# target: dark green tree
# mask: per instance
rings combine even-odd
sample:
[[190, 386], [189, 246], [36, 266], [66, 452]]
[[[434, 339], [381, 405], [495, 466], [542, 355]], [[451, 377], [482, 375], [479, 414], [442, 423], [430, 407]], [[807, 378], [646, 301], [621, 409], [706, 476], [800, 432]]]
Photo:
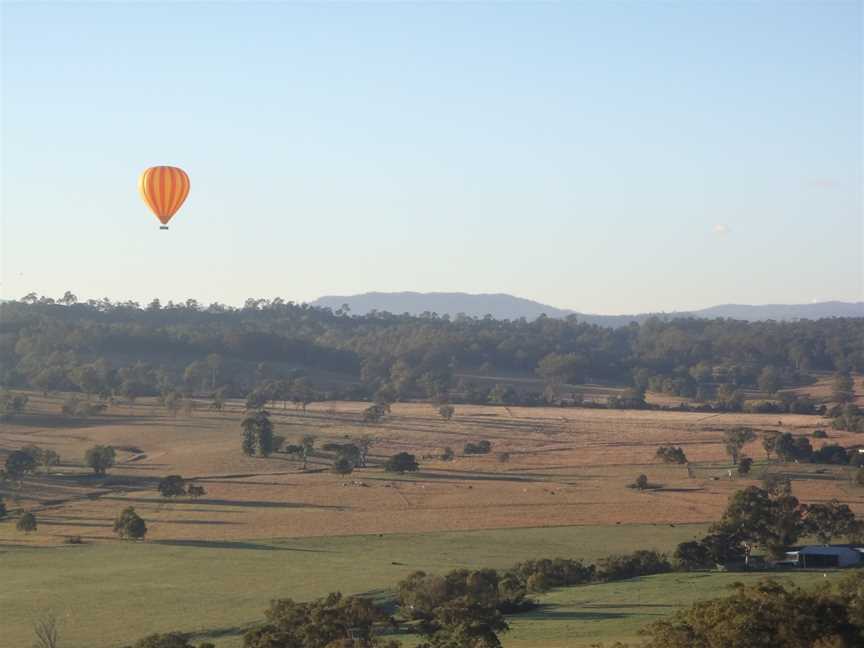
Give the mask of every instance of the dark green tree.
[[732, 460], [733, 464], [737, 464], [741, 451], [746, 444], [756, 439], [756, 436], [752, 429], [745, 427], [736, 427], [728, 430], [724, 434], [724, 445], [727, 453]]
[[824, 544], [828, 544], [833, 538], [853, 536], [861, 530], [861, 525], [848, 505], [839, 503], [836, 499], [824, 504], [813, 504], [804, 506], [804, 529], [807, 534], [816, 536]]
[[85, 464], [92, 468], [96, 475], [103, 476], [106, 474], [108, 469], [115, 465], [116, 453], [114, 448], [110, 446], [97, 445], [89, 449], [85, 452], [84, 459]]
[[35, 515], [31, 512], [26, 512], [20, 516], [16, 524], [16, 529], [20, 532], [28, 534], [37, 530], [37, 521]]
[[147, 530], [146, 523], [136, 512], [134, 508], [130, 506], [123, 510], [115, 520], [114, 525], [114, 531], [122, 540], [138, 540], [142, 539], [146, 536]]
[[22, 450], [11, 452], [7, 457], [5, 463], [5, 473], [9, 478], [20, 481], [27, 475], [35, 472], [38, 464], [36, 460], [32, 454]]
[[344, 457], [338, 457], [334, 462], [332, 466], [331, 471], [336, 474], [343, 475], [350, 474], [354, 469], [354, 465], [351, 461]]
[[774, 431], [765, 431], [762, 436], [762, 444], [767, 458], [770, 462], [772, 453], [774, 454], [777, 442], [781, 435], [780, 432]]
[[687, 460], [686, 456], [682, 448], [673, 446], [660, 446], [654, 455], [665, 463], [686, 464]]
[[158, 489], [163, 498], [174, 498], [186, 495], [186, 489], [183, 478], [179, 475], [169, 475], [160, 480], [158, 485]]
[[273, 427], [269, 413], [265, 410], [259, 410], [252, 412], [248, 412], [241, 422], [242, 434], [241, 446], [245, 455], [252, 456], [257, 451], [260, 456], [267, 457], [273, 452], [273, 442], [274, 436]]
[[410, 472], [415, 472], [419, 470], [419, 466], [414, 455], [409, 453], [401, 452], [390, 457], [384, 464], [384, 470], [387, 472], [399, 473]]

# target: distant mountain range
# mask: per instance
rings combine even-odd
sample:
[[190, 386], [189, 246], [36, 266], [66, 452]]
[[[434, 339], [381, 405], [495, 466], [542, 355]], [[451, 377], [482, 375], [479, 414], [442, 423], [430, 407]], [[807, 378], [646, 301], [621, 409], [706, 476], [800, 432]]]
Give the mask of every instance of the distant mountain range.
[[580, 321], [611, 327], [624, 326], [632, 322], [640, 322], [652, 316], [669, 317], [729, 318], [749, 321], [811, 319], [834, 317], [864, 317], [864, 302], [841, 302], [837, 301], [792, 305], [748, 305], [726, 304], [689, 312], [649, 313], [630, 315], [601, 315], [580, 313], [576, 311], [558, 308], [527, 299], [505, 294], [434, 293], [400, 292], [393, 293], [372, 292], [350, 296], [325, 296], [313, 301], [312, 305], [337, 309], [347, 304], [352, 314], [362, 315], [374, 310], [400, 314], [406, 313], [417, 315], [427, 312], [453, 316], [461, 313], [472, 317], [483, 317], [488, 314], [497, 319], [512, 319], [525, 318], [531, 321], [544, 314], [549, 317], [560, 318], [575, 314]]

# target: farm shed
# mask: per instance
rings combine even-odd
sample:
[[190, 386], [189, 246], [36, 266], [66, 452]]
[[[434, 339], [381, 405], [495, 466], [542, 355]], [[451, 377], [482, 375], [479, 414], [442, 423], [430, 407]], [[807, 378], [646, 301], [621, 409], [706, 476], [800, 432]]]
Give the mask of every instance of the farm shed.
[[861, 553], [855, 549], [845, 546], [817, 546], [804, 547], [797, 551], [787, 552], [787, 557], [791, 560], [796, 561], [798, 566], [804, 568], [845, 567], [860, 564], [862, 557]]

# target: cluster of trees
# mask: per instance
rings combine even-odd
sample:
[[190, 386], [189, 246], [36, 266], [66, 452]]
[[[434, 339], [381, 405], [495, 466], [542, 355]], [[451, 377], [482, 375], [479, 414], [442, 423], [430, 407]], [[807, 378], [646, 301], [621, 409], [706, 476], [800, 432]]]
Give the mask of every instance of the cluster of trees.
[[688, 648], [714, 646], [738, 646], [751, 648], [770, 648], [781, 646], [792, 648], [848, 648], [864, 645], [864, 574], [859, 571], [846, 576], [835, 589], [824, 587], [808, 590], [770, 580], [750, 585], [737, 583], [731, 595], [700, 602], [667, 618], [650, 624], [642, 632], [648, 637], [638, 648]]
[[14, 394], [5, 390], [0, 393], [0, 421], [5, 421], [9, 420], [25, 411], [28, 401], [28, 396], [21, 394]]
[[60, 458], [57, 452], [51, 449], [43, 448], [33, 445], [28, 445], [7, 455], [3, 469], [0, 473], [0, 481], [9, 480], [19, 482], [27, 475], [35, 474], [40, 467], [46, 472], [60, 463]]
[[[91, 301], [83, 305], [71, 297], [54, 299], [29, 295], [21, 301], [0, 304], [0, 384], [7, 387], [30, 387], [44, 391], [77, 390], [89, 395], [154, 396], [172, 388], [183, 393], [210, 394], [223, 387], [233, 395], [248, 395], [256, 385], [273, 381], [266, 398], [304, 403], [302, 389], [287, 398], [284, 381], [297, 380], [296, 370], [318, 369], [355, 375], [358, 386], [329, 390], [326, 397], [371, 398], [384, 387], [397, 397], [422, 396], [438, 401], [449, 396], [471, 402], [515, 403], [526, 398], [507, 385], [487, 390], [453, 380], [457, 369], [484, 372], [536, 372], [546, 384], [546, 392], [531, 397], [556, 402], [572, 384], [588, 380], [632, 383], [635, 395], [648, 388], [740, 406], [741, 388], [757, 388], [770, 396], [783, 387], [808, 383], [810, 370], [864, 371], [864, 322], [854, 317], [782, 323], [721, 320], [654, 318], [614, 330], [578, 322], [578, 318], [499, 321], [488, 318], [414, 316], [377, 313], [361, 316], [280, 300], [248, 300], [242, 309], [215, 304], [205, 307], [192, 300], [179, 304]], [[838, 396], [849, 385], [838, 384]]]
[[[52, 467], [60, 464], [60, 457], [57, 452], [49, 448], [43, 448], [33, 445], [29, 445], [12, 452], [6, 457], [3, 470], [0, 470], [0, 481], [9, 480], [19, 482], [27, 476], [35, 474], [41, 468], [48, 473]], [[116, 459], [116, 451], [112, 446], [95, 445], [84, 452], [84, 463], [93, 470], [96, 475], [104, 476], [115, 463]]]
[[[319, 395], [313, 390], [303, 377], [294, 378], [269, 378], [255, 384], [254, 388], [249, 392], [246, 398], [246, 409], [259, 409], [264, 407], [270, 402], [281, 402], [286, 409], [289, 401], [293, 403], [295, 407], [305, 412], [308, 405], [320, 399]], [[260, 364], [255, 372], [259, 374], [268, 372], [267, 365]]]
[[656, 457], [665, 463], [684, 464], [688, 463], [686, 455], [681, 447], [669, 446], [659, 446], [656, 452]]
[[366, 467], [367, 465], [369, 451], [375, 439], [368, 435], [364, 435], [348, 443], [327, 443], [322, 446], [322, 450], [333, 453], [335, 455], [331, 469], [335, 474], [348, 474], [358, 467]]
[[[176, 632], [150, 635], [138, 641], [133, 645], [125, 648], [196, 648], [196, 646], [190, 642], [190, 638], [187, 634]], [[209, 642], [198, 644], [197, 648], [215, 648], [215, 645]]]
[[181, 475], [168, 475], [160, 480], [157, 486], [157, 489], [162, 497], [167, 498], [174, 498], [188, 496], [195, 500], [207, 493], [204, 487], [196, 484], [190, 484], [187, 486], [186, 482]]
[[833, 429], [855, 432], [864, 432], [864, 414], [859, 407], [852, 403], [848, 403], [840, 407], [833, 408], [829, 414], [832, 418], [831, 424]]
[[72, 418], [80, 418], [85, 419], [98, 414], [106, 409], [105, 403], [95, 403], [78, 397], [73, 395], [66, 399], [61, 406], [61, 412], [64, 416]]
[[390, 617], [366, 597], [345, 597], [337, 592], [311, 602], [299, 603], [289, 599], [274, 600], [266, 612], [266, 622], [261, 626], [247, 632], [244, 636], [244, 648], [339, 648], [357, 645], [379, 648], [396, 648], [402, 644], [394, 641], [388, 642], [377, 640], [373, 634], [373, 627], [389, 624]]
[[773, 453], [780, 461], [789, 462], [846, 465], [857, 459], [857, 453], [851, 453], [845, 448], [837, 444], [825, 444], [817, 450], [813, 449], [810, 439], [804, 436], [795, 436], [788, 432], [780, 432], [770, 431], [764, 433], [762, 440], [763, 446], [769, 459]]
[[764, 488], [750, 486], [733, 494], [721, 519], [710, 528], [708, 534], [700, 540], [681, 543], [673, 554], [677, 565], [683, 569], [703, 569], [740, 561], [748, 565], [754, 548], [759, 546], [773, 558], [782, 558], [787, 548], [804, 536], [814, 536], [827, 545], [834, 538], [846, 538], [851, 541], [864, 539], [864, 523], [857, 519], [849, 507], [836, 501], [806, 505], [793, 496], [788, 480], [776, 477]]

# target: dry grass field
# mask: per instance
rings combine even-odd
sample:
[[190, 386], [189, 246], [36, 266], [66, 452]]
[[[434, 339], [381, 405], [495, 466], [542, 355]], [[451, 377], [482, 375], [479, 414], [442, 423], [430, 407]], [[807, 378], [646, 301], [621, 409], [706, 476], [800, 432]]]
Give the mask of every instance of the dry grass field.
[[[819, 417], [457, 405], [454, 419], [445, 422], [429, 404], [399, 403], [381, 424], [362, 423], [363, 403], [328, 402], [312, 404], [305, 413], [278, 405], [270, 408], [276, 433], [294, 444], [305, 434], [315, 435], [317, 450], [305, 471], [297, 458], [280, 453], [267, 458], [248, 458], [240, 450], [241, 403], [233, 402], [218, 414], [201, 401], [190, 415], [172, 416], [155, 402], [117, 405], [84, 422], [60, 416], [62, 397], [31, 394], [27, 412], [0, 427], [0, 463], [10, 451], [31, 444], [58, 451], [62, 464], [0, 491], [13, 515], [0, 524], [0, 581], [10, 586], [0, 596], [0, 648], [19, 648], [31, 642], [30, 617], [46, 608], [62, 614], [66, 648], [116, 648], [151, 632], [180, 629], [214, 641], [219, 648], [239, 648], [243, 631], [258, 619], [272, 596], [312, 598], [339, 588], [347, 593], [382, 592], [416, 568], [440, 573], [456, 567], [505, 567], [525, 558], [565, 556], [588, 559], [646, 547], [669, 551], [679, 542], [697, 537], [720, 515], [731, 493], [773, 471], [791, 476], [795, 494], [805, 502], [840, 499], [864, 515], [864, 490], [852, 484], [850, 467], [769, 463], [758, 439], [744, 451], [756, 460], [751, 477], [731, 479], [721, 435], [729, 428], [746, 424], [758, 431], [779, 430], [810, 436], [829, 422]], [[597, 640], [632, 639], [641, 625], [694, 600], [717, 594], [724, 577], [669, 576], [550, 592], [539, 612], [513, 619], [514, 629], [502, 639], [508, 648], [587, 646]], [[345, 477], [329, 472], [334, 456], [320, 449], [327, 442], [343, 442], [366, 435], [374, 438], [368, 465]], [[114, 517], [130, 504], [148, 522], [145, 543], [119, 542], [112, 531]], [[160, 478], [177, 473], [207, 489], [199, 500], [161, 498], [156, 487]], [[117, 448], [117, 465], [99, 478], [83, 464], [84, 451], [97, 443]], [[422, 469], [415, 474], [397, 475], [383, 472], [383, 460], [401, 450], [415, 454]], [[663, 465], [654, 458], [658, 445], [683, 446], [691, 466]], [[16, 531], [14, 518], [23, 509], [36, 513], [39, 530], [28, 535]], [[828, 440], [811, 439], [815, 448], [824, 443], [858, 444], [860, 436], [828, 430]], [[489, 455], [464, 456], [463, 445], [485, 439], [493, 445]], [[642, 472], [658, 487], [642, 492], [626, 487]], [[84, 546], [61, 546], [69, 536], [81, 536]], [[452, 462], [438, 458], [446, 446], [456, 451]]]
[[[724, 430], [737, 425], [809, 435], [828, 422], [815, 416], [720, 414], [582, 409], [457, 406], [454, 418], [445, 422], [429, 404], [395, 404], [389, 417], [378, 425], [361, 423], [362, 403], [315, 403], [305, 412], [271, 407], [276, 433], [295, 443], [302, 434], [315, 434], [317, 446], [367, 435], [374, 437], [369, 466], [344, 477], [329, 472], [333, 454], [318, 451], [305, 472], [297, 459], [280, 453], [266, 458], [247, 458], [240, 453], [240, 405], [233, 402], [223, 414], [207, 411], [204, 404], [190, 416], [172, 416], [154, 403], [112, 406], [104, 415], [79, 423], [59, 417], [60, 399], [31, 395], [31, 412], [3, 425], [0, 435], [0, 454], [30, 443], [58, 451], [63, 461], [48, 474], [27, 479], [23, 487], [0, 492], [10, 507], [32, 510], [39, 520], [39, 532], [25, 537], [8, 522], [0, 524], [0, 542], [22, 545], [58, 544], [72, 534], [93, 541], [114, 541], [111, 522], [121, 509], [132, 504], [149, 525], [148, 540], [218, 540], [603, 524], [698, 523], [716, 520], [731, 493], [749, 481], [728, 476], [729, 465], [721, 439]], [[853, 486], [841, 467], [767, 465], [759, 440], [744, 450], [758, 461], [751, 478], [756, 481], [765, 470], [790, 472], [796, 493], [804, 502], [839, 498], [864, 514], [864, 492]], [[201, 500], [163, 500], [155, 489], [159, 478], [176, 473], [207, 488]], [[82, 464], [83, 451], [95, 444], [110, 444], [119, 449], [117, 464], [104, 479], [94, 476]], [[380, 467], [386, 457], [401, 451], [415, 453], [422, 470], [405, 476], [385, 473]], [[692, 463], [691, 477], [685, 466], [659, 464], [653, 457], [657, 447], [666, 444], [681, 445]], [[483, 439], [492, 442], [491, 454], [463, 457], [464, 443]], [[660, 488], [641, 493], [625, 487], [641, 472]], [[827, 441], [812, 439], [815, 448], [824, 442], [858, 443], [856, 435], [830, 431]], [[437, 459], [446, 445], [458, 455], [451, 462]], [[507, 462], [498, 460], [501, 452], [510, 454]]]

